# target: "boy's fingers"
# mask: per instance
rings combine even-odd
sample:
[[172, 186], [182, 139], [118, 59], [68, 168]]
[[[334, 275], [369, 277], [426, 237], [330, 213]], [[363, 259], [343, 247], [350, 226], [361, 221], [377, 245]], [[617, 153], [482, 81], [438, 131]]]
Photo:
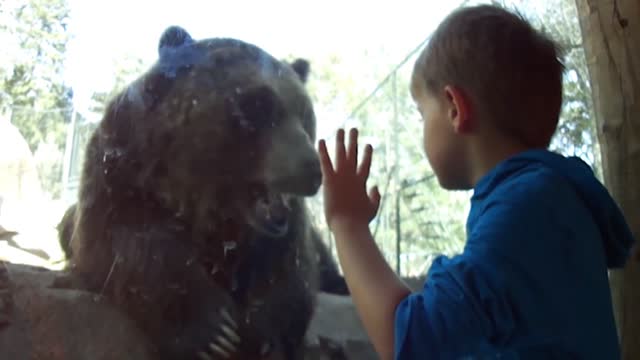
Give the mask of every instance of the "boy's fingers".
[[358, 144], [357, 139], [358, 135], [358, 131], [356, 128], [352, 128], [349, 133], [349, 142], [347, 156], [346, 164], [349, 171], [356, 171], [358, 155]]
[[344, 167], [345, 163], [345, 157], [344, 134], [344, 130], [340, 128], [337, 132], [336, 137], [335, 152], [336, 150], [335, 167], [335, 171], [339, 171]]
[[358, 175], [365, 180], [368, 178], [370, 172], [370, 168], [372, 159], [372, 154], [373, 150], [371, 145], [367, 144], [365, 147], [363, 158], [358, 170]]
[[318, 145], [319, 149], [318, 154], [319, 152], [319, 157], [321, 168], [321, 170], [325, 176], [332, 175], [334, 171], [332, 162], [328, 154], [326, 143], [322, 138]]

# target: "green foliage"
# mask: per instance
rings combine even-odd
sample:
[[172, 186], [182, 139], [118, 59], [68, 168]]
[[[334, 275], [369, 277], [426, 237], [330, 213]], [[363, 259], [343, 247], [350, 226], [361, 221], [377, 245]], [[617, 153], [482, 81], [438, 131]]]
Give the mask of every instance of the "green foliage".
[[92, 104], [89, 111], [99, 114], [103, 114], [107, 104], [111, 99], [121, 91], [136, 78], [143, 74], [147, 67], [145, 63], [141, 58], [131, 57], [116, 58], [113, 62], [113, 67], [111, 71], [111, 74], [113, 81], [111, 88], [107, 91], [96, 92], [91, 96]]
[[[42, 144], [47, 151], [53, 150], [62, 153], [66, 136], [66, 126], [71, 114], [71, 89], [64, 84], [63, 75], [66, 47], [69, 37], [66, 28], [69, 15], [68, 5], [65, 0], [31, 0], [25, 3], [10, 1], [0, 2], [0, 32], [4, 38], [3, 46], [7, 54], [0, 64], [0, 108], [9, 109], [12, 123], [17, 126], [29, 145], [32, 152], [36, 152]], [[62, 156], [46, 157], [46, 161], [38, 163], [39, 176], [45, 190], [52, 196], [59, 196], [62, 164]]]

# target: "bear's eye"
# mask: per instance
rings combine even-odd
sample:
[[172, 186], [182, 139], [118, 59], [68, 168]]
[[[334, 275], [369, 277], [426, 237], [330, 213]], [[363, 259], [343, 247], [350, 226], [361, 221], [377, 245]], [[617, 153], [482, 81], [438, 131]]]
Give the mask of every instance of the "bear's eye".
[[228, 109], [228, 113], [232, 121], [243, 129], [249, 131], [253, 131], [267, 127], [276, 127], [279, 118], [283, 115], [283, 108], [281, 103], [273, 90], [266, 86], [261, 86], [256, 88], [235, 92], [234, 96], [228, 98], [227, 103]]

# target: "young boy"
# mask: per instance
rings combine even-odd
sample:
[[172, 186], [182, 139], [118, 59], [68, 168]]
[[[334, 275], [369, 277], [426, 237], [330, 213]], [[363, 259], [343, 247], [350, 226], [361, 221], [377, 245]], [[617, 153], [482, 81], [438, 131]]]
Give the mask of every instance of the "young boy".
[[520, 17], [498, 7], [485, 5], [458, 9], [444, 20], [415, 64], [410, 90], [424, 121], [424, 146], [426, 155], [443, 189], [474, 189], [467, 224], [467, 242], [462, 254], [449, 258], [442, 256], [434, 260], [421, 293], [412, 293], [384, 261], [367, 226], [377, 213], [380, 196], [376, 187], [367, 195], [366, 186], [373, 148], [367, 144], [361, 165], [357, 166], [357, 130], [351, 129], [348, 149], [344, 148], [344, 130], [338, 129], [334, 165], [322, 139], [318, 145], [324, 176], [325, 218], [335, 237], [340, 262], [363, 324], [382, 359], [617, 359], [620, 355], [609, 290], [607, 269], [624, 265], [633, 237], [617, 205], [584, 162], [576, 158], [567, 158], [546, 150], [558, 123], [562, 100], [562, 67], [555, 44]]

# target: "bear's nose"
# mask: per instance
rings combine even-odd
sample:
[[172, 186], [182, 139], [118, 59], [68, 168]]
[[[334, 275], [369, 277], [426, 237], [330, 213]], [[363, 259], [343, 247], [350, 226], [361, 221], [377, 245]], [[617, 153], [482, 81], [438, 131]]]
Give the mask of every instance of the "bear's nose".
[[307, 179], [309, 179], [309, 183], [311, 187], [317, 190], [320, 186], [322, 182], [322, 173], [319, 160], [310, 160], [303, 163], [302, 168], [304, 174]]

